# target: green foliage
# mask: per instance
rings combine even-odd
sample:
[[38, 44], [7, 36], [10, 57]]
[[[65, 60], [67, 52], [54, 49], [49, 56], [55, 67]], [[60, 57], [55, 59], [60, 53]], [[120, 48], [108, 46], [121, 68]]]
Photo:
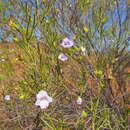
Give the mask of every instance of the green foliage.
[[[2, 104], [5, 108], [13, 116], [12, 122], [18, 123], [18, 128], [22, 126], [31, 129], [50, 129], [54, 130], [71, 129], [90, 129], [94, 130], [109, 129], [128, 129], [129, 108], [125, 106], [129, 104], [129, 96], [125, 96], [127, 90], [126, 88], [127, 80], [129, 83], [129, 73], [127, 70], [130, 64], [129, 45], [128, 38], [129, 32], [129, 28], [126, 29], [126, 23], [130, 23], [127, 15], [126, 19], [121, 23], [120, 2], [112, 0], [111, 1], [99, 0], [98, 2], [94, 0], [78, 0], [73, 3], [72, 1], [48, 0], [39, 1], [37, 0], [25, 2], [21, 0], [10, 0], [8, 4], [0, 1], [0, 17], [1, 15], [0, 27], [8, 27], [4, 30], [11, 35], [15, 46], [15, 51], [13, 54], [14, 58], [19, 52], [22, 57], [13, 60], [11, 54], [3, 53], [0, 56], [4, 55], [5, 61], [0, 61], [0, 79], [2, 95], [11, 94], [12, 98], [11, 101], [3, 102], [2, 99]], [[42, 110], [35, 106], [36, 94], [41, 90], [45, 90], [54, 99], [51, 105], [46, 110]], [[65, 37], [73, 39], [74, 45], [72, 48], [63, 48], [60, 44]], [[21, 78], [13, 79], [13, 76], [17, 75], [14, 67], [17, 63], [23, 66], [22, 71]], [[118, 94], [114, 93], [111, 82], [116, 82], [115, 89], [117, 86], [118, 93], [121, 94], [121, 101]], [[60, 53], [64, 53], [67, 57], [67, 61], [61, 61], [58, 57]], [[4, 16], [5, 12], [10, 9], [15, 11], [7, 17]], [[76, 99], [80, 96], [84, 101], [80, 104], [76, 103]], [[117, 10], [118, 18], [113, 18], [113, 10]], [[112, 20], [112, 24], [109, 24], [108, 20]], [[122, 103], [124, 107], [120, 107]], [[118, 99], [121, 103], [118, 104]]]

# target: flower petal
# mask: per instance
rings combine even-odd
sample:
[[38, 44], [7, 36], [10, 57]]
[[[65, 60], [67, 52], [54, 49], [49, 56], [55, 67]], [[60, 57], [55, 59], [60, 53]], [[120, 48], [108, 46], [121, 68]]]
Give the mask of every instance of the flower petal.
[[39, 92], [36, 96], [37, 99], [41, 99], [42, 97], [47, 96], [47, 92], [43, 90], [39, 91]]
[[41, 109], [45, 109], [49, 106], [49, 102], [45, 100], [42, 101], [41, 100], [39, 105]]
[[47, 98], [49, 103], [53, 101], [53, 99], [52, 98], [48, 96]]
[[39, 106], [40, 104], [40, 100], [37, 100], [35, 103], [36, 106]]

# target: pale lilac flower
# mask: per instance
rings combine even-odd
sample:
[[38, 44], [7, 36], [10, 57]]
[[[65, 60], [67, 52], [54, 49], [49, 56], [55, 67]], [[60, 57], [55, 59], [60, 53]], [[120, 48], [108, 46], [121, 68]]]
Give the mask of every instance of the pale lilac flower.
[[10, 100], [10, 95], [7, 95], [3, 98], [8, 101]]
[[68, 58], [69, 57], [65, 56], [62, 52], [58, 57], [58, 59], [62, 61], [66, 61]]
[[69, 39], [69, 37], [68, 39], [67, 37], [63, 39], [61, 44], [60, 45], [64, 48], [70, 48], [74, 45], [74, 41]]
[[82, 98], [80, 97], [78, 97], [77, 102], [76, 100], [77, 104], [81, 105], [82, 103]]
[[36, 100], [37, 99], [35, 103], [36, 106], [40, 106], [41, 109], [46, 109], [49, 105], [50, 101], [51, 103], [53, 99], [51, 98], [53, 97], [49, 97], [46, 91], [41, 90], [36, 96]]

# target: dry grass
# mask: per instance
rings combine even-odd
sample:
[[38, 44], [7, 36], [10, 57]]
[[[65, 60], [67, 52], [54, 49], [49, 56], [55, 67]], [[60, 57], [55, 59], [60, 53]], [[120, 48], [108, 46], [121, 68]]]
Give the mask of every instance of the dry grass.
[[[14, 95], [16, 94], [14, 88], [15, 90], [15, 86], [17, 83], [17, 81], [19, 81], [23, 79], [23, 74], [25, 67], [22, 61], [22, 51], [19, 49], [16, 50], [16, 45], [14, 44], [5, 43], [0, 45], [0, 51], [5, 52], [7, 53], [3, 53], [2, 54], [1, 56], [4, 56], [6, 54], [7, 58], [7, 60], [11, 61], [13, 73], [12, 77], [8, 79], [7, 78], [8, 82], [13, 82], [12, 86], [10, 86], [13, 91]], [[81, 64], [77, 63], [79, 62], [73, 61], [74, 62], [67, 61], [66, 63], [61, 65], [61, 72], [64, 79], [64, 81], [67, 85], [68, 87], [68, 91], [70, 91], [73, 96], [72, 95], [72, 100], [75, 101], [75, 99], [74, 99], [79, 90], [83, 89], [82, 88], [79, 84], [78, 79], [79, 81], [81, 73], [80, 68]], [[112, 95], [113, 95], [112, 99], [115, 100], [117, 104], [120, 104], [120, 106], [124, 106], [123, 96], [126, 95], [129, 101], [130, 99], [130, 79], [126, 81], [125, 80], [125, 84], [126, 92], [125, 90], [122, 94], [119, 88], [118, 84], [116, 80], [116, 76], [115, 78], [114, 75], [110, 81], [110, 85], [112, 90]], [[67, 111], [71, 113], [65, 113], [65, 115], [69, 115], [70, 116], [66, 117], [66, 123], [67, 122], [73, 123], [75, 121], [75, 117], [76, 113], [73, 113], [79, 110], [75, 110], [74, 112], [75, 106], [75, 102], [73, 102], [73, 106], [65, 105], [61, 104], [61, 102], [63, 102], [68, 105], [68, 101], [61, 97], [61, 100], [59, 104], [58, 103], [56, 108], [54, 108], [56, 113], [57, 110], [58, 112], [61, 111], [61, 113], [64, 113], [66, 109], [66, 106], [68, 106], [70, 111]], [[11, 130], [15, 129], [16, 124], [13, 124], [12, 120], [20, 117], [10, 115], [6, 112], [5, 108], [0, 108], [0, 119], [2, 120], [2, 124], [0, 123], [1, 126], [0, 127], [1, 129], [6, 127]], [[89, 104], [89, 100], [87, 98], [92, 94], [96, 96], [100, 96], [100, 92], [95, 85], [96, 84], [94, 80], [90, 77], [86, 77], [86, 80], [88, 84], [90, 91], [89, 93], [89, 90], [86, 94], [86, 104]], [[9, 87], [8, 84], [4, 84], [3, 80], [2, 82], [1, 80], [1, 88], [5, 88], [4, 89]], [[96, 59], [92, 56], [93, 57], [89, 57], [89, 60], [92, 61]], [[28, 124], [30, 128], [34, 126], [31, 125], [34, 123], [30, 122], [30, 125]], [[130, 72], [130, 68], [128, 68], [124, 71], [129, 72]], [[1, 96], [1, 104], [3, 104], [4, 103]], [[3, 95], [3, 89], [0, 90], [2, 94]], [[80, 110], [81, 110], [80, 106], [79, 108], [75, 108]], [[15, 50], [10, 53], [11, 50], [15, 49], [13, 50]], [[107, 69], [108, 73], [109, 73], [109, 68]], [[26, 128], [29, 127], [24, 124]], [[128, 108], [130, 104], [127, 104]], [[69, 121], [67, 121], [68, 118]], [[15, 60], [12, 59], [17, 59]], [[72, 115], [72, 120], [71, 118]]]

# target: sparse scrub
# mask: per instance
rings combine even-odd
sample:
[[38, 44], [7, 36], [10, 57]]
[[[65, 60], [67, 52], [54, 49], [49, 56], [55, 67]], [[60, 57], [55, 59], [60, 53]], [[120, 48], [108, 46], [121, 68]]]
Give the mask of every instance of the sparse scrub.
[[129, 25], [130, 27], [130, 8], [127, 0], [73, 0], [2, 0], [0, 3], [0, 31], [1, 29], [0, 38], [1, 42], [0, 47], [0, 103], [0, 129], [11, 130], [65, 130], [130, 130], [130, 38], [129, 34], [130, 30]]

